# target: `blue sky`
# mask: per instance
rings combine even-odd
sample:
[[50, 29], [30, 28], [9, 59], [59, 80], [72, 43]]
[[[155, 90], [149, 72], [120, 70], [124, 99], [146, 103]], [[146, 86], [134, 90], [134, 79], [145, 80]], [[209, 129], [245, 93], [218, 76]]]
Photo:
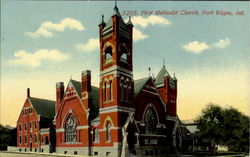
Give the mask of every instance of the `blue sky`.
[[[131, 17], [135, 30], [133, 55], [134, 59], [134, 79], [148, 76], [148, 66], [152, 69], [152, 73], [157, 74], [162, 66], [162, 61], [164, 57], [166, 66], [170, 74], [175, 73], [178, 80], [178, 114], [183, 119], [191, 119], [196, 117], [208, 102], [218, 103], [223, 106], [234, 106], [244, 113], [249, 114], [249, 96], [249, 62], [249, 2], [166, 2], [162, 1], [154, 2], [141, 2], [123, 1], [118, 3], [119, 10], [125, 21], [129, 17], [124, 15], [124, 11], [137, 11], [137, 15]], [[66, 85], [70, 77], [79, 81], [81, 70], [91, 69], [92, 73], [92, 83], [98, 87], [99, 73], [98, 25], [103, 14], [106, 22], [113, 12], [114, 2], [48, 1], [10, 1], [2, 0], [1, 5], [1, 116], [0, 123], [14, 125], [26, 96], [26, 87], [31, 88], [31, 96], [51, 99], [55, 99], [55, 82], [64, 81]], [[200, 15], [161, 15], [157, 16], [141, 15], [142, 10], [153, 11], [159, 10], [176, 11], [198, 11]], [[49, 32], [53, 36], [34, 35], [39, 28]], [[232, 12], [232, 16], [215, 15], [216, 10]], [[201, 15], [203, 10], [214, 11], [214, 15]], [[14, 112], [13, 116], [6, 121], [7, 112]], [[244, 11], [244, 16], [235, 15], [235, 11]], [[193, 109], [187, 114], [191, 107]], [[21, 61], [19, 57], [23, 57]]]

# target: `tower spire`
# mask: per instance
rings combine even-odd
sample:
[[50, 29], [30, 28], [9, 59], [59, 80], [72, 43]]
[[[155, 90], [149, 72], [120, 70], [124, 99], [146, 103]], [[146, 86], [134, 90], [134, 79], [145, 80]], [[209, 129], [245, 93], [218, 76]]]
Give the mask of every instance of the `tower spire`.
[[117, 7], [117, 0], [115, 0], [115, 7]]

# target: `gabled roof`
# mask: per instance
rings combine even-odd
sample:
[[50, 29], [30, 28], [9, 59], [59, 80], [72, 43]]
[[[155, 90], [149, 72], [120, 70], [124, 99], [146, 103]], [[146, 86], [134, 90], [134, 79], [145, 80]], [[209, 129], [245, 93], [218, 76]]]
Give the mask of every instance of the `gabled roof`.
[[[91, 116], [96, 117], [96, 114], [98, 114], [99, 106], [99, 88], [94, 86], [91, 86], [92, 89], [91, 90], [93, 105], [94, 105], [93, 108], [92, 113], [93, 115]], [[70, 79], [72, 80], [70, 80], [75, 89], [81, 99], [81, 82], [74, 80]]]
[[139, 95], [139, 93], [142, 89], [146, 83], [150, 78], [151, 77], [146, 77], [141, 79], [135, 80], [134, 85], [134, 96], [137, 96], [138, 93]]
[[53, 101], [45, 99], [36, 98], [32, 97], [28, 97], [28, 99], [29, 99], [31, 103], [38, 115], [39, 115], [43, 118], [47, 118], [51, 119], [54, 118], [55, 114], [55, 101]]
[[75, 80], [70, 79], [70, 81], [74, 87], [79, 96], [81, 97], [81, 82], [79, 82]]
[[165, 83], [164, 82], [164, 76], [169, 76], [171, 78], [170, 74], [168, 72], [165, 67], [166, 66], [163, 66], [160, 71], [157, 75], [155, 80], [155, 84], [157, 85]]

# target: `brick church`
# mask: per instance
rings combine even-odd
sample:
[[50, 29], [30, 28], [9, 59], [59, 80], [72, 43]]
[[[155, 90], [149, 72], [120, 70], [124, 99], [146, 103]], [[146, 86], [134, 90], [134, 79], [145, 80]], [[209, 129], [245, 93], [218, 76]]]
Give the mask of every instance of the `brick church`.
[[177, 80], [175, 76], [171, 77], [164, 65], [155, 78], [149, 76], [138, 80], [133, 80], [133, 25], [130, 19], [125, 23], [118, 10], [117, 6], [115, 6], [112, 15], [106, 23], [103, 18], [99, 24], [100, 52], [100, 80], [99, 87], [91, 86], [91, 71], [87, 70], [81, 73], [81, 82], [70, 79], [66, 86], [61, 82], [56, 83], [56, 101], [49, 100], [31, 97], [29, 88], [27, 91], [27, 96], [17, 122], [17, 146], [19, 151], [36, 152], [55, 152], [61, 154], [76, 154], [92, 156], [111, 156], [115, 157], [126, 156], [158, 156], [171, 153], [175, 150], [176, 144], [176, 133], [178, 122], [176, 111], [177, 85]]

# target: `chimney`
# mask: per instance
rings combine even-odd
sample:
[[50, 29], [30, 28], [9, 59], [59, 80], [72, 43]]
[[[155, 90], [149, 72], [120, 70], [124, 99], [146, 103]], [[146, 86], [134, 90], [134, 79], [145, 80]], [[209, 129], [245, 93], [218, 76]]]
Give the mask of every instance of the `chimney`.
[[81, 85], [81, 91], [83, 103], [85, 106], [87, 110], [90, 106], [91, 101], [92, 103], [91, 98], [92, 100], [91, 93], [91, 71], [89, 70], [84, 70], [86, 71], [82, 71], [81, 82], [82, 80]]
[[27, 88], [27, 97], [30, 97], [30, 88]]
[[56, 113], [57, 113], [61, 105], [61, 102], [63, 98], [64, 94], [64, 83], [62, 82], [57, 82], [56, 85]]

